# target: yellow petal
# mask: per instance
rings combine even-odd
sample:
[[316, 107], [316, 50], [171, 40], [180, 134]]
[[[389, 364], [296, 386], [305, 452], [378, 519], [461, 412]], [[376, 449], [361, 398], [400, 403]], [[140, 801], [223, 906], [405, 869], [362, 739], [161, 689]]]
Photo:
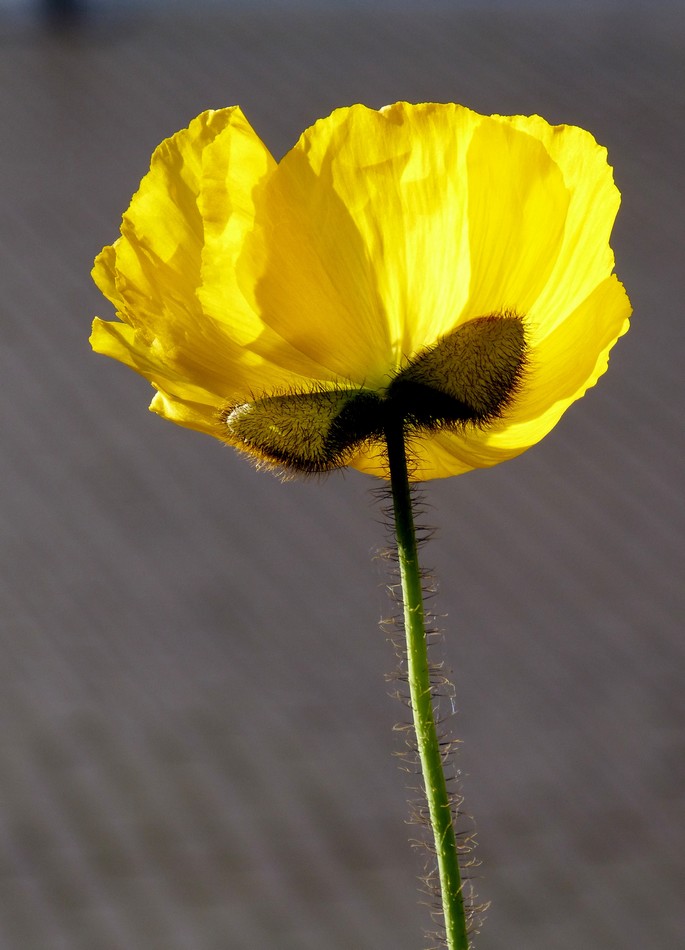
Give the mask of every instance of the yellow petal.
[[526, 316], [546, 284], [561, 249], [570, 197], [561, 172], [542, 142], [507, 123], [491, 118], [481, 122], [471, 138], [467, 160], [469, 225], [469, 251], [471, 263], [471, 278], [468, 303], [463, 317], [477, 316], [508, 309]]
[[559, 169], [569, 194], [568, 208], [563, 223], [563, 239], [545, 286], [534, 302], [526, 311], [536, 334], [544, 336], [582, 303], [613, 271], [614, 257], [608, 241], [620, 203], [620, 195], [613, 181], [612, 169], [607, 163], [607, 150], [598, 145], [591, 134], [577, 127], [551, 126], [538, 116], [511, 118], [510, 122], [515, 127], [537, 137]]
[[[196, 185], [198, 192], [197, 206], [202, 218], [203, 240], [201, 251], [201, 283], [197, 290], [197, 298], [202, 307], [203, 321], [218, 327], [234, 345], [233, 363], [247, 351], [265, 361], [265, 385], [277, 386], [297, 382], [296, 377], [333, 381], [335, 374], [299, 348], [297, 340], [289, 341], [285, 322], [279, 320], [270, 325], [255, 300], [255, 284], [259, 279], [258, 267], [266, 248], [249, 239], [256, 227], [256, 216], [266, 200], [265, 190], [277, 164], [239, 111], [233, 109], [230, 125], [202, 150], [202, 178]], [[252, 392], [262, 387], [260, 380], [251, 375], [249, 381]]]
[[180, 398], [186, 397], [191, 401], [205, 404], [218, 425], [217, 397], [215, 391], [204, 387], [197, 381], [190, 381], [184, 373], [179, 373], [167, 356], [167, 352], [155, 341], [151, 346], [145, 341], [141, 341], [138, 331], [122, 323], [115, 323], [95, 318], [90, 339], [91, 344], [94, 350], [118, 360], [133, 369], [157, 387], [162, 388]]
[[215, 405], [209, 405], [203, 402], [194, 402], [186, 391], [181, 397], [155, 384], [158, 390], [150, 404], [150, 410], [162, 417], [181, 426], [202, 432], [224, 441], [228, 441]]
[[556, 423], [564, 410], [594, 385], [607, 368], [609, 351], [619, 337], [627, 331], [631, 306], [624, 289], [615, 276], [610, 276], [598, 285], [589, 296], [533, 349], [526, 382], [506, 418], [492, 431], [491, 442], [500, 446], [529, 446], [540, 440]]
[[308, 130], [266, 183], [256, 230], [247, 243], [246, 264], [261, 260], [254, 290], [254, 305], [270, 326], [278, 328], [295, 346], [342, 377], [361, 385], [383, 385], [402, 360], [453, 326], [468, 290], [467, 222], [463, 181], [464, 163], [469, 137], [481, 118], [463, 107], [400, 105], [378, 112], [359, 106], [338, 110]]
[[[150, 168], [123, 219], [121, 237], [97, 257], [93, 273], [96, 283], [118, 309], [117, 317], [136, 329], [136, 345], [146, 377], [157, 383], [170, 371], [176, 380], [185, 380], [189, 397], [196, 385], [214, 394], [214, 405], [248, 394], [262, 386], [287, 388], [308, 379], [317, 367], [301, 359], [298, 373], [298, 354], [251, 311], [232, 277], [247, 232], [252, 226], [251, 196], [275, 163], [238, 108], [202, 113], [189, 127], [166, 140], [154, 153]], [[94, 348], [113, 356], [111, 340], [98, 330], [93, 337]], [[216, 293], [217, 275], [223, 275], [221, 294]], [[124, 361], [133, 366], [130, 348]], [[230, 191], [230, 205], [221, 199]]]

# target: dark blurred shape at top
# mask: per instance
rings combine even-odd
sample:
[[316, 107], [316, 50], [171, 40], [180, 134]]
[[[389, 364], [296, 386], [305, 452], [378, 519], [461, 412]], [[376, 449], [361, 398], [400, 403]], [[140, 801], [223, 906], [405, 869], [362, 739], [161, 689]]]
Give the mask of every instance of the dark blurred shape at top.
[[41, 0], [40, 4], [49, 28], [57, 30], [68, 29], [78, 25], [84, 19], [86, 11], [86, 0]]

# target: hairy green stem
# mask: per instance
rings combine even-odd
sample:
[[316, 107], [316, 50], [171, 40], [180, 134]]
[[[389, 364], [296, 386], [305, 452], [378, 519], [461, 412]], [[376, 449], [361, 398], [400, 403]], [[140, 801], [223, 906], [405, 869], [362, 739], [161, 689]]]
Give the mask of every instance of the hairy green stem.
[[402, 589], [410, 698], [418, 751], [436, 851], [447, 945], [450, 950], [468, 950], [469, 944], [451, 800], [447, 787], [441, 750], [436, 728], [428, 658], [422, 582], [418, 559], [417, 544], [407, 463], [404, 420], [395, 418], [386, 427], [386, 438]]

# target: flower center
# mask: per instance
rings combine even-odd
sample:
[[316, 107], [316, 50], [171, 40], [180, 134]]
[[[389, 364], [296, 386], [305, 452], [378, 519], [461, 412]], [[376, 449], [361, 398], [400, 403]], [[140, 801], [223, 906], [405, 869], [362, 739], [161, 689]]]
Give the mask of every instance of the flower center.
[[523, 320], [513, 312], [473, 318], [412, 359], [396, 374], [384, 391], [377, 392], [361, 388], [324, 390], [266, 396], [225, 410], [221, 416], [236, 446], [272, 464], [304, 473], [321, 473], [344, 466], [361, 444], [382, 443], [388, 423], [403, 418], [408, 436], [443, 430], [457, 430], [468, 425], [483, 426], [498, 418], [511, 401], [521, 382], [525, 362], [526, 344]]

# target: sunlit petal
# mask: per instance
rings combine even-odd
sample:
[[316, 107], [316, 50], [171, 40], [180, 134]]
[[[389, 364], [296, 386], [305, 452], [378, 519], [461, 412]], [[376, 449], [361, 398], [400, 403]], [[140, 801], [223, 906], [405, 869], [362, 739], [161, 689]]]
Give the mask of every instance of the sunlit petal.
[[[170, 420], [232, 442], [257, 458], [288, 466], [284, 425], [291, 426], [303, 444], [293, 451], [293, 467], [329, 468], [343, 463], [385, 478], [383, 422], [394, 412], [407, 419], [415, 479], [445, 477], [513, 458], [541, 439], [606, 369], [609, 351], [628, 326], [630, 303], [615, 275], [609, 238], [620, 199], [604, 151], [587, 131], [567, 126], [551, 126], [539, 117], [482, 116], [458, 105], [398, 103], [377, 111], [360, 105], [338, 110], [308, 129], [278, 164], [237, 107], [204, 113], [159, 147], [122, 223], [120, 237], [98, 257], [92, 276], [116, 310], [117, 322], [95, 321], [92, 347], [126, 364], [150, 381], [156, 390], [151, 408]], [[228, 426], [232, 406], [258, 422], [258, 439], [241, 425]], [[278, 429], [269, 435], [268, 407], [279, 410]], [[521, 349], [490, 353], [486, 347], [507, 345]], [[292, 418], [299, 405], [307, 409], [301, 420]]]

